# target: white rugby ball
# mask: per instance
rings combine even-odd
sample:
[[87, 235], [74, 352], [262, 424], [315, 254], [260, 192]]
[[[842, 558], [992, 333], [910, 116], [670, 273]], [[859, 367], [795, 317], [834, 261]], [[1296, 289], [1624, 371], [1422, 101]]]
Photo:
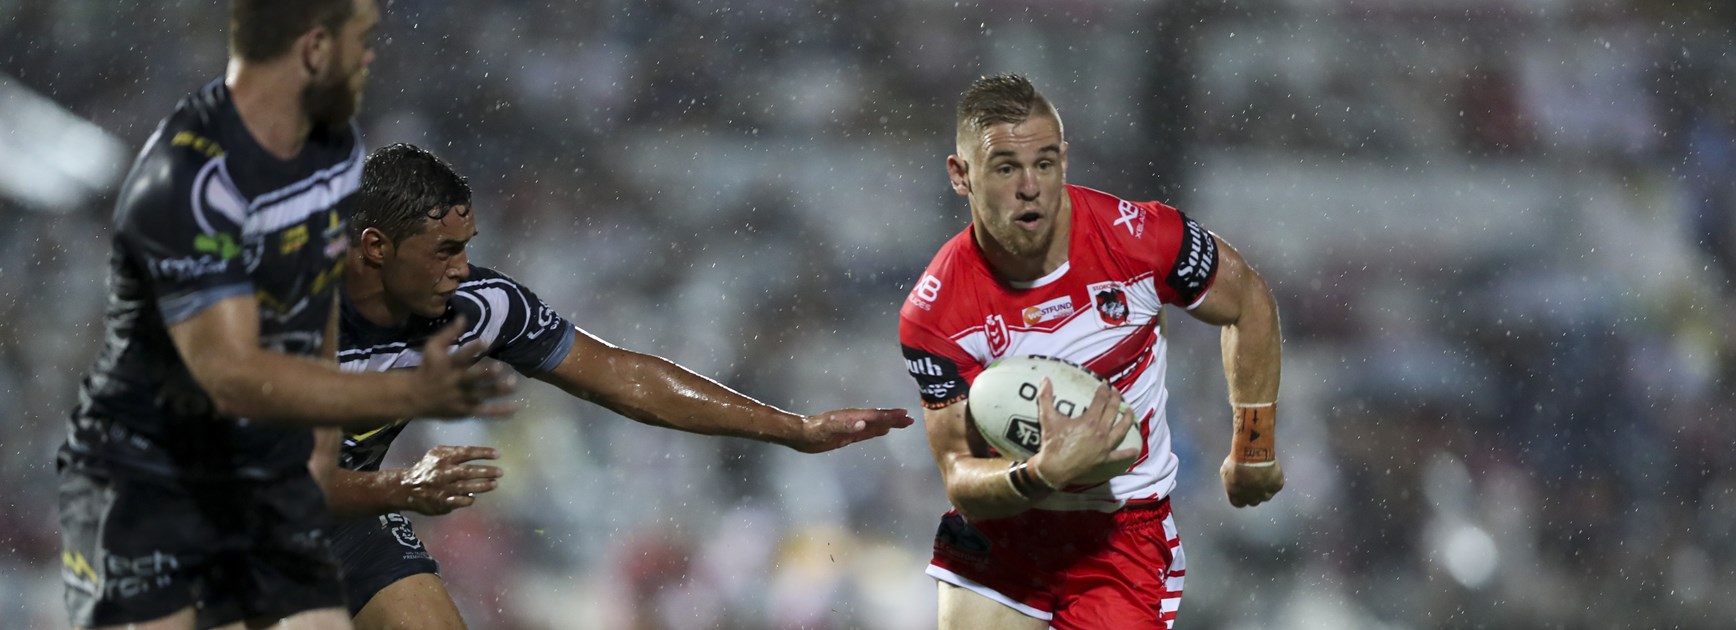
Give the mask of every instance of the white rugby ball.
[[[970, 387], [967, 408], [981, 436], [1003, 456], [1020, 461], [1028, 459], [1040, 449], [1041, 437], [1037, 398], [1044, 377], [1052, 383], [1055, 409], [1070, 417], [1076, 417], [1086, 410], [1103, 380], [1090, 371], [1064, 360], [1038, 356], [1019, 356], [999, 360], [979, 374]], [[1127, 471], [1135, 458], [1102, 463], [1071, 483], [1075, 486], [1100, 483]], [[1117, 449], [1139, 447], [1143, 438], [1137, 426], [1129, 430]]]

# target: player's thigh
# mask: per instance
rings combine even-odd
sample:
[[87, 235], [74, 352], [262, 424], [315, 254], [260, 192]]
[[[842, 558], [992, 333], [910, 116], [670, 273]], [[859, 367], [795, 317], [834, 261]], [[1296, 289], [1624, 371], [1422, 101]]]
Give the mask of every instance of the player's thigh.
[[404, 630], [417, 629], [440, 630], [463, 630], [465, 625], [453, 600], [440, 577], [434, 574], [422, 573], [400, 579], [374, 595], [354, 618], [356, 630]]
[[1012, 608], [971, 591], [945, 582], [937, 581], [939, 591], [938, 606], [938, 626], [940, 630], [969, 630], [983, 628], [993, 628], [1007, 630], [1045, 630], [1050, 624], [1046, 621], [1028, 616]]
[[350, 630], [352, 626], [346, 610], [339, 608], [325, 608], [300, 612], [281, 618], [258, 618], [220, 626], [215, 630], [253, 630], [260, 629], [283, 630]]
[[164, 617], [144, 622], [86, 628], [81, 628], [78, 630], [192, 630], [195, 626], [196, 615], [194, 607], [188, 607]]

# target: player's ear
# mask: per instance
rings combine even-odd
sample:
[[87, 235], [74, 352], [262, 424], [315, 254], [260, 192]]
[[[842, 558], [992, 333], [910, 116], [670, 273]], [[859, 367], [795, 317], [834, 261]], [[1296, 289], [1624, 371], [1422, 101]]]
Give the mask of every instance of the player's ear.
[[372, 266], [378, 266], [383, 264], [384, 259], [395, 246], [389, 238], [379, 229], [370, 227], [363, 230], [359, 241], [351, 246], [358, 249], [364, 262]]
[[957, 154], [947, 156], [947, 166], [950, 182], [955, 193], [962, 197], [967, 197], [970, 192], [970, 186], [968, 178], [968, 163]]
[[333, 35], [325, 26], [321, 25], [307, 31], [296, 41], [295, 49], [305, 70], [311, 78], [320, 77], [324, 69], [328, 67], [335, 50], [335, 39]]

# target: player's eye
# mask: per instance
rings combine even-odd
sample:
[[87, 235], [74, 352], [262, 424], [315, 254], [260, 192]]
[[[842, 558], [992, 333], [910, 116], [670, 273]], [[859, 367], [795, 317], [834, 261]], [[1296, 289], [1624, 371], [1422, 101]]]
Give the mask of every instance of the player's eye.
[[1002, 165], [996, 168], [997, 173], [1004, 176], [1012, 174], [1014, 170], [1011, 165]]

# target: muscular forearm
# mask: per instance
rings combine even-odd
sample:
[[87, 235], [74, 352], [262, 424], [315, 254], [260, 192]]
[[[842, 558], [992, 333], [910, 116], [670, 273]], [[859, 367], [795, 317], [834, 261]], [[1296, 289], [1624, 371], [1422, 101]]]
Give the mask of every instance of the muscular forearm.
[[204, 374], [194, 373], [223, 414], [264, 421], [314, 425], [331, 425], [389, 421], [414, 414], [411, 375], [407, 372], [345, 374], [328, 363], [317, 363], [303, 358], [260, 349], [215, 366], [205, 365]]
[[1248, 288], [1243, 307], [1236, 321], [1222, 327], [1221, 347], [1230, 400], [1234, 404], [1254, 404], [1275, 402], [1280, 384], [1280, 337], [1277, 307], [1265, 283], [1256, 276]]
[[801, 436], [803, 417], [757, 401], [660, 357], [620, 350], [621, 355], [612, 362], [620, 377], [614, 380], [623, 386], [599, 393], [595, 398], [596, 402], [622, 415], [644, 423], [698, 434], [740, 437], [793, 447]]
[[1036, 501], [1020, 495], [1009, 480], [1010, 460], [1003, 458], [982, 458], [961, 454], [950, 456], [944, 476], [948, 496], [955, 508], [968, 519], [976, 521], [1009, 517], [1030, 509]]
[[326, 488], [328, 504], [336, 519], [343, 520], [366, 518], [403, 510], [411, 509], [410, 490], [403, 482], [404, 470], [392, 469], [373, 472], [355, 471], [337, 468], [332, 473]]

